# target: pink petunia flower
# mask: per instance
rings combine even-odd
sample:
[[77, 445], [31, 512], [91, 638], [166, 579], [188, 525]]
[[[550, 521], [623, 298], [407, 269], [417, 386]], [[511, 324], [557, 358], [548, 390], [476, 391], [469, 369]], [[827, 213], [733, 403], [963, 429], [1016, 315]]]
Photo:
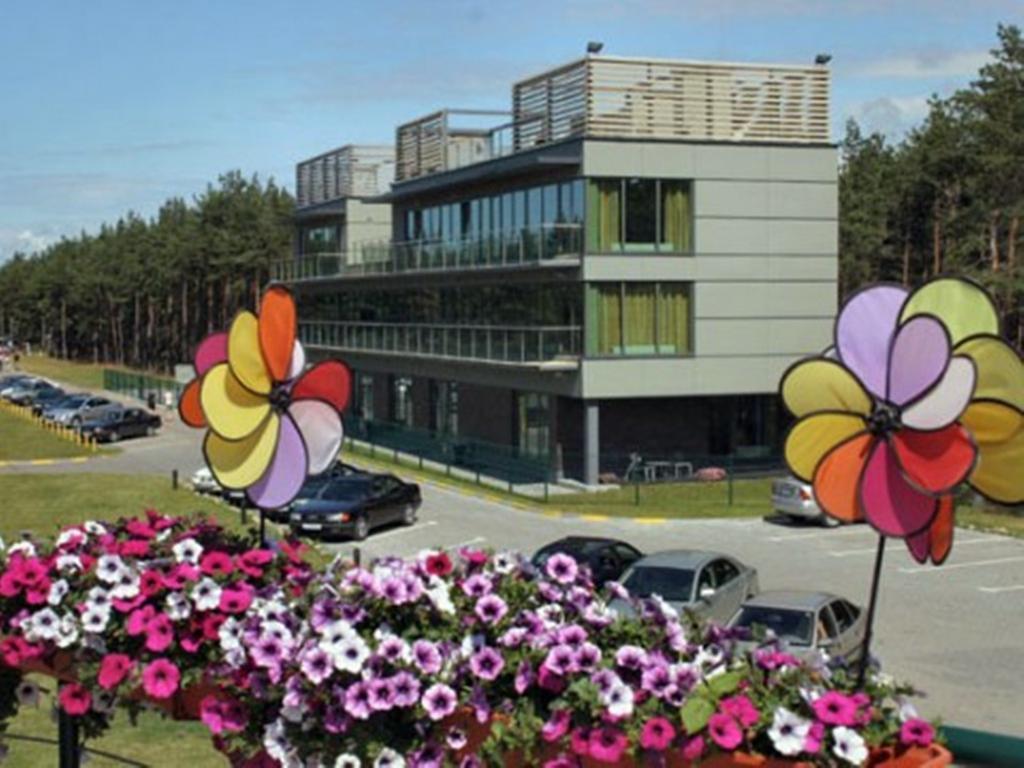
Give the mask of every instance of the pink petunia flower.
[[857, 704], [851, 697], [836, 691], [829, 691], [816, 698], [811, 705], [818, 719], [825, 724], [848, 727], [855, 725], [858, 715]]
[[930, 746], [934, 740], [935, 734], [933, 726], [925, 720], [918, 718], [911, 718], [903, 723], [900, 730], [900, 740], [902, 744], [926, 747]]
[[215, 575], [226, 576], [231, 574], [235, 570], [235, 565], [231, 556], [226, 553], [217, 551], [204, 553], [200, 561], [200, 569], [202, 573], [213, 576]]
[[148, 622], [145, 629], [146, 639], [145, 645], [148, 650], [155, 652], [161, 652], [167, 649], [172, 643], [174, 639], [173, 627], [171, 621], [166, 614], [161, 613], [157, 615]]
[[641, 746], [645, 749], [657, 751], [664, 751], [670, 746], [676, 735], [675, 730], [670, 721], [663, 717], [656, 716], [647, 720], [641, 732], [640, 741]]
[[695, 761], [700, 759], [704, 753], [705, 749], [705, 743], [702, 736], [695, 736], [687, 741], [681, 751], [683, 758], [689, 761]]
[[132, 671], [134, 664], [129, 656], [122, 654], [113, 653], [107, 655], [102, 659], [98, 676], [99, 685], [106, 690], [116, 688]]
[[571, 723], [570, 711], [566, 710], [557, 710], [542, 727], [541, 734], [543, 740], [550, 743], [558, 741], [562, 739], [568, 731]]
[[239, 556], [237, 562], [237, 568], [250, 577], [257, 578], [262, 576], [265, 567], [273, 561], [275, 555], [272, 551], [264, 549], [255, 549], [246, 552]]
[[809, 754], [816, 754], [821, 748], [825, 733], [825, 726], [820, 722], [816, 722], [812, 724], [804, 742], [803, 751]]
[[219, 607], [221, 611], [231, 614], [238, 614], [243, 613], [250, 607], [253, 597], [253, 592], [251, 588], [244, 584], [239, 584], [230, 587], [226, 587], [221, 591]]
[[720, 711], [711, 716], [708, 722], [708, 729], [711, 739], [720, 747], [730, 751], [736, 749], [743, 740], [743, 733], [735, 718]]
[[613, 764], [618, 763], [628, 746], [628, 740], [625, 734], [617, 728], [609, 726], [592, 729], [589, 738], [589, 756], [600, 763]]
[[63, 685], [58, 696], [58, 700], [61, 708], [68, 714], [72, 716], [80, 716], [85, 714], [90, 710], [92, 703], [92, 697], [89, 691], [83, 686], [78, 683], [70, 683]]
[[180, 680], [180, 672], [175, 664], [164, 658], [149, 663], [143, 671], [143, 687], [146, 694], [155, 699], [168, 699], [178, 691]]
[[741, 694], [720, 700], [719, 707], [721, 711], [733, 717], [739, 722], [742, 727], [747, 728], [751, 727], [757, 723], [760, 715], [758, 711], [747, 696]]

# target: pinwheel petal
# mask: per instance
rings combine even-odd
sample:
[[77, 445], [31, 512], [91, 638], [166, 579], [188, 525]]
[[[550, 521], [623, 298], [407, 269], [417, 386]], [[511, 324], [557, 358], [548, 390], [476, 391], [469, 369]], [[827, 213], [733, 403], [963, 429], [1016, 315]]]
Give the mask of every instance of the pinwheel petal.
[[945, 427], [959, 419], [970, 402], [975, 390], [976, 369], [970, 358], [963, 356], [958, 356], [953, 358], [939, 383], [923, 397], [903, 411], [901, 418], [903, 424], [916, 430], [933, 430]]
[[907, 290], [895, 286], [881, 285], [857, 293], [846, 302], [837, 320], [835, 332], [836, 347], [841, 360], [869, 391], [880, 397], [884, 397], [886, 392], [890, 342], [895, 332], [900, 311], [907, 295]]
[[267, 372], [274, 381], [283, 381], [288, 378], [296, 337], [296, 309], [292, 294], [283, 286], [272, 286], [264, 294], [261, 304], [258, 322], [259, 341]]
[[201, 341], [195, 352], [193, 363], [197, 377], [203, 376], [213, 366], [226, 361], [228, 356], [227, 348], [228, 334], [224, 332], [218, 332], [209, 335]]
[[837, 361], [819, 358], [801, 362], [789, 369], [783, 379], [780, 387], [785, 404], [795, 416], [800, 417], [816, 412], [839, 411], [869, 415], [871, 408], [871, 399], [857, 379]]
[[222, 363], [211, 368], [202, 379], [200, 394], [200, 402], [203, 413], [210, 428], [225, 440], [239, 440], [249, 435], [260, 427], [270, 411], [270, 403], [266, 397], [256, 394], [244, 387], [234, 375], [230, 364]]
[[312, 475], [318, 474], [329, 468], [335, 460], [341, 447], [343, 436], [343, 428], [341, 419], [337, 411], [328, 403], [318, 400], [297, 400], [292, 403], [288, 410], [301, 434], [307, 450], [309, 467], [307, 472]]
[[201, 384], [202, 380], [198, 378], [188, 382], [179, 399], [178, 408], [180, 418], [186, 425], [196, 428], [202, 428], [206, 426], [206, 421], [202, 409], [200, 401]]
[[304, 399], [318, 399], [329, 403], [339, 412], [343, 411], [348, 403], [351, 391], [351, 373], [347, 365], [339, 361], [330, 360], [317, 364], [307, 371], [296, 383], [292, 391], [293, 400]]
[[263, 394], [270, 394], [272, 381], [268, 373], [261, 351], [259, 337], [259, 323], [255, 315], [244, 310], [237, 315], [231, 325], [228, 341], [228, 361], [234, 375], [244, 386], [253, 392]]
[[983, 442], [979, 440], [979, 453], [977, 465], [969, 480], [970, 485], [984, 496], [999, 503], [1010, 505], [1024, 505], [1024, 426], [1018, 418], [1018, 429], [1011, 438], [994, 442]]
[[870, 453], [875, 437], [864, 432], [842, 443], [833, 450], [819, 463], [814, 475], [813, 487], [816, 500], [820, 508], [832, 517], [851, 524], [864, 518], [858, 504], [857, 486], [865, 463]]
[[955, 353], [969, 356], [974, 362], [977, 368], [977, 380], [974, 397], [980, 399], [1002, 401], [1024, 412], [1024, 362], [1014, 349], [1001, 339], [993, 336], [978, 336], [966, 340], [955, 348]]
[[204, 441], [204, 452], [207, 463], [219, 483], [224, 487], [230, 489], [244, 489], [256, 482], [263, 476], [275, 452], [280, 430], [280, 419], [277, 414], [271, 412], [261, 426], [245, 438], [237, 441], [225, 440], [212, 431], [208, 432]]
[[946, 493], [965, 480], [973, 467], [978, 452], [969, 434], [957, 423], [938, 430], [922, 432], [911, 429], [902, 429], [892, 437], [892, 449], [907, 479], [920, 490], [930, 494]]
[[893, 341], [889, 363], [889, 379], [886, 399], [898, 405], [904, 405], [925, 392], [940, 379], [948, 365], [951, 353], [948, 334], [942, 324], [934, 318], [927, 316], [913, 317], [899, 328]]
[[306, 365], [306, 357], [304, 348], [300, 341], [296, 340], [294, 344], [294, 348], [292, 353], [291, 364], [287, 379], [291, 381], [299, 377]]
[[991, 401], [978, 401], [971, 403], [961, 418], [961, 423], [969, 429], [979, 447], [983, 447], [989, 444], [1007, 442], [1024, 428], [1024, 414], [1003, 403]]
[[954, 532], [954, 500], [952, 495], [944, 495], [939, 500], [936, 515], [930, 526], [918, 533], [907, 537], [906, 541], [909, 552], [918, 563], [924, 563], [931, 559], [934, 565], [941, 565], [951, 552]]
[[253, 504], [262, 509], [275, 509], [286, 506], [293, 500], [305, 481], [307, 473], [307, 453], [301, 436], [292, 418], [286, 414], [280, 417], [280, 432], [276, 447], [265, 471], [258, 481], [247, 488], [247, 496]]
[[915, 489], [905, 479], [895, 455], [886, 440], [877, 440], [865, 466], [859, 489], [860, 505], [866, 519], [874, 528], [884, 535], [903, 538], [919, 532], [929, 525], [935, 514], [937, 503], [936, 499]]
[[934, 315], [940, 319], [949, 332], [953, 346], [969, 336], [979, 334], [999, 334], [998, 314], [990, 296], [984, 289], [973, 283], [955, 278], [940, 278], [924, 284], [909, 297], [901, 314], [901, 323], [920, 314]]
[[865, 430], [865, 421], [858, 416], [849, 414], [824, 413], [807, 416], [796, 423], [787, 436], [784, 450], [786, 462], [793, 474], [807, 482], [811, 482], [818, 464], [824, 456], [840, 443], [856, 434]]

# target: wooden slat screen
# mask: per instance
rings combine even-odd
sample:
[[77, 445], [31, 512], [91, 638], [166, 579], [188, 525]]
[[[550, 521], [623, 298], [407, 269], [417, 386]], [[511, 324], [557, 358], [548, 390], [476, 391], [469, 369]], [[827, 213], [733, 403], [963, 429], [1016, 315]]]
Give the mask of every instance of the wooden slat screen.
[[314, 205], [347, 197], [370, 197], [387, 192], [394, 177], [394, 149], [389, 146], [367, 146], [347, 145], [323, 155], [299, 163], [296, 168], [296, 198], [298, 207]]

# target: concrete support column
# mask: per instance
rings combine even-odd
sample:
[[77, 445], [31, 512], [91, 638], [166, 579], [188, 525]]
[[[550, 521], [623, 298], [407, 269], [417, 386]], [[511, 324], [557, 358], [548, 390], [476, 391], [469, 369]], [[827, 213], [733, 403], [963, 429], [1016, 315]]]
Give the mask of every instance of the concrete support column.
[[599, 427], [599, 401], [584, 401], [583, 447], [583, 481], [590, 486], [598, 484], [600, 448]]

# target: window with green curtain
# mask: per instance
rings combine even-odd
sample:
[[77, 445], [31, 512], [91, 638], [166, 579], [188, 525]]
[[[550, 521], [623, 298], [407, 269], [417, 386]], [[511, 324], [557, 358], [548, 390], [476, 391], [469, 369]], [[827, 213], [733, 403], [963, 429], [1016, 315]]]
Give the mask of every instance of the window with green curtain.
[[690, 314], [690, 285], [677, 283], [661, 283], [658, 289], [657, 331], [658, 347], [658, 354], [667, 355], [682, 355], [691, 353]]
[[686, 253], [692, 251], [692, 229], [690, 197], [690, 183], [682, 181], [661, 181], [661, 204], [662, 208], [661, 223], [662, 231], [660, 240], [662, 244], [671, 244], [673, 251]]
[[591, 180], [588, 185], [587, 238], [588, 248], [596, 252], [606, 252], [621, 249], [622, 242], [621, 229], [621, 182], [617, 179], [611, 180]]
[[624, 351], [625, 355], [652, 355], [657, 353], [655, 339], [656, 287], [651, 283], [626, 283], [624, 292], [623, 325], [625, 337]]
[[621, 355], [623, 350], [622, 340], [621, 283], [601, 283], [588, 285], [586, 300], [587, 311], [586, 324], [587, 337], [586, 350], [588, 355], [600, 356]]

